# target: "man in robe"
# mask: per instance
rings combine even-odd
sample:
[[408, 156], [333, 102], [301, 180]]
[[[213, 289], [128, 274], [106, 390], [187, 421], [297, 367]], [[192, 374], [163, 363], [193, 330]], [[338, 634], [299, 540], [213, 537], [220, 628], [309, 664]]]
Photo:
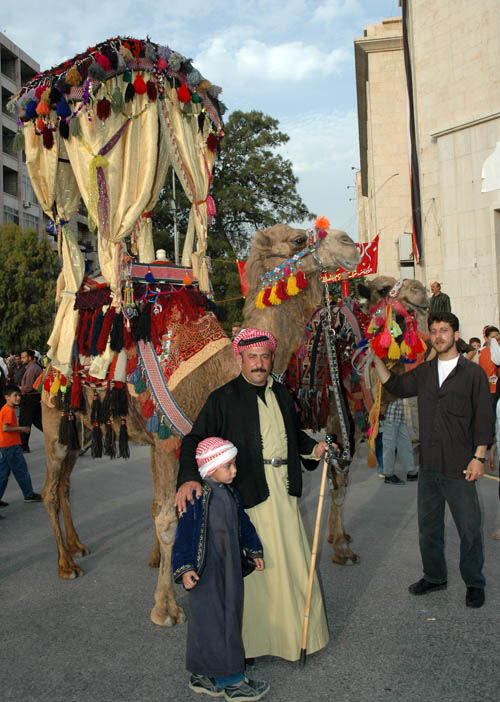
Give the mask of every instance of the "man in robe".
[[[242, 637], [247, 659], [264, 655], [275, 655], [291, 661], [299, 660], [311, 552], [297, 504], [302, 492], [302, 474], [300, 457], [317, 461], [306, 461], [306, 468], [314, 467], [327, 448], [326, 442], [316, 442], [298, 427], [295, 408], [288, 390], [271, 376], [276, 340], [273, 335], [264, 330], [248, 328], [241, 331], [233, 340], [233, 351], [241, 369], [240, 375], [211, 394], [195, 422], [191, 432], [182, 441], [176, 507], [183, 512], [187, 500], [202, 493], [195, 455], [197, 443], [210, 436], [220, 436], [232, 442], [238, 449], [237, 475], [233, 483], [241, 494], [245, 508], [263, 544], [267, 570], [245, 577]], [[314, 577], [306, 651], [312, 654], [328, 643], [328, 630], [319, 583]]]

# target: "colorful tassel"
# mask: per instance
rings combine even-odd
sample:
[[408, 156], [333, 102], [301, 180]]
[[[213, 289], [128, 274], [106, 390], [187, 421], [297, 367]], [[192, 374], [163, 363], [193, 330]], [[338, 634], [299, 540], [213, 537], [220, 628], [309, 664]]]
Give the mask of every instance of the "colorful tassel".
[[74, 116], [70, 121], [69, 128], [70, 136], [77, 138], [81, 137], [81, 127], [80, 122], [77, 116]]
[[80, 85], [82, 81], [82, 77], [77, 67], [73, 65], [67, 72], [65, 78], [65, 82], [70, 85], [75, 87]]
[[91, 453], [92, 458], [98, 458], [102, 457], [103, 449], [103, 441], [102, 432], [99, 424], [94, 422], [92, 430], [92, 434]]
[[259, 309], [265, 309], [266, 305], [264, 305], [263, 300], [264, 295], [265, 291], [262, 287], [258, 294], [256, 300], [256, 307]]
[[116, 456], [116, 437], [111, 420], [108, 420], [106, 424], [106, 429], [103, 449], [104, 455], [108, 456], [113, 460]]
[[168, 426], [162, 421], [159, 426], [158, 433], [158, 439], [163, 440], [167, 439], [171, 436], [171, 432]]
[[147, 89], [146, 83], [145, 82], [141, 75], [142, 74], [138, 74], [133, 84], [134, 85], [135, 93], [139, 95], [146, 93]]
[[130, 457], [130, 452], [128, 442], [128, 433], [127, 429], [126, 420], [122, 419], [120, 423], [119, 440], [118, 444], [119, 452], [119, 457], [127, 459]]
[[396, 339], [392, 338], [391, 343], [388, 349], [387, 357], [392, 360], [399, 360], [401, 353], [400, 348], [398, 344], [395, 340]]
[[143, 378], [140, 378], [134, 385], [134, 390], [136, 394], [139, 394], [143, 392], [147, 389], [147, 387], [146, 383]]
[[54, 143], [54, 139], [53, 132], [46, 126], [45, 126], [42, 132], [42, 138], [44, 147], [49, 150], [52, 149]]
[[130, 102], [132, 101], [135, 95], [135, 89], [132, 83], [128, 83], [125, 93], [125, 103]]
[[380, 346], [387, 349], [391, 344], [392, 338], [389, 330], [386, 326], [384, 328], [380, 335]]
[[273, 305], [277, 305], [281, 304], [281, 300], [277, 295], [277, 284], [276, 284], [272, 287], [271, 292], [269, 298], [269, 302]]
[[150, 432], [151, 433], [157, 433], [159, 429], [159, 420], [157, 415], [153, 414], [148, 420], [146, 424], [146, 431]]
[[183, 103], [189, 103], [191, 100], [191, 95], [183, 77], [182, 83], [180, 87], [178, 88], [177, 93], [179, 101]]
[[42, 101], [40, 101], [37, 106], [35, 112], [36, 110], [36, 114], [41, 115], [46, 115], [50, 113], [50, 108], [48, 104]]
[[67, 139], [69, 138], [70, 134], [69, 125], [66, 119], [62, 119], [59, 124], [59, 132], [62, 138]]
[[17, 131], [13, 141], [12, 148], [15, 153], [17, 153], [23, 150], [25, 146], [25, 144], [24, 133], [21, 131]]
[[125, 105], [123, 95], [121, 90], [117, 85], [112, 94], [111, 104], [111, 108], [114, 114], [118, 114], [122, 110], [123, 110]]
[[265, 307], [269, 307], [273, 305], [270, 301], [270, 296], [272, 288], [271, 287], [267, 287], [264, 292], [264, 294], [262, 298], [262, 302]]
[[150, 101], [155, 102], [157, 98], [157, 89], [155, 84], [153, 81], [149, 80], [146, 84], [146, 90], [148, 97]]
[[297, 281], [296, 277], [293, 273], [288, 279], [287, 284], [287, 293], [290, 297], [291, 296], [297, 295], [300, 291], [300, 290], [297, 285]]
[[302, 269], [299, 269], [296, 276], [296, 284], [300, 291], [304, 289], [308, 286], [308, 282]]
[[108, 119], [111, 114], [111, 103], [107, 98], [103, 98], [97, 102], [96, 111], [97, 117], [102, 121]]
[[278, 283], [276, 287], [276, 294], [279, 299], [283, 301], [289, 298], [289, 296], [287, 292], [287, 286], [284, 279], [282, 278], [281, 278]]

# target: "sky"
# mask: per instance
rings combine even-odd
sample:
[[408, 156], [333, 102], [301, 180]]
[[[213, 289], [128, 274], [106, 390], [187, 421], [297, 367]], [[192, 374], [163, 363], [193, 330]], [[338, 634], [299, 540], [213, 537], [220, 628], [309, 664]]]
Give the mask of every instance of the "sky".
[[334, 227], [344, 229], [357, 241], [357, 221], [354, 183], [359, 156], [353, 40], [362, 36], [364, 26], [401, 15], [398, 0], [213, 0], [185, 0], [170, 4], [128, 0], [100, 2], [93, 0], [75, 4], [46, 0], [39, 8], [30, 0], [17, 0], [2, 7], [0, 31], [37, 61], [45, 70], [108, 38], [116, 36], [150, 37], [152, 41], [169, 47], [192, 59], [195, 67], [210, 81], [223, 87], [221, 98], [229, 110], [258, 110], [279, 120], [279, 128], [291, 138], [281, 151], [292, 163], [300, 195], [311, 212], [327, 216]]

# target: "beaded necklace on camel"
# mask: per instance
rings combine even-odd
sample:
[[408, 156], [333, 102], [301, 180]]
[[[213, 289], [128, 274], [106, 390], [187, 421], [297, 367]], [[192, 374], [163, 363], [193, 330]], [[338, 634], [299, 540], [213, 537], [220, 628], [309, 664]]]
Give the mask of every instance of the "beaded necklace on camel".
[[261, 288], [256, 299], [256, 307], [260, 309], [277, 305], [292, 296], [296, 295], [308, 286], [308, 282], [302, 268], [302, 259], [307, 255], [316, 251], [321, 240], [327, 236], [327, 231], [330, 226], [329, 220], [325, 217], [320, 217], [315, 222], [315, 226], [307, 231], [308, 241], [308, 246], [263, 275], [261, 279]]

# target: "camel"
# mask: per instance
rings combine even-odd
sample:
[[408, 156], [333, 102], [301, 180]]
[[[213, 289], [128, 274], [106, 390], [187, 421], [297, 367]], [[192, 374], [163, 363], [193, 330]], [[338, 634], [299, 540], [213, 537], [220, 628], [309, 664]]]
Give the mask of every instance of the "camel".
[[[303, 327], [311, 311], [321, 299], [321, 287], [318, 265], [309, 253], [302, 258], [302, 268], [310, 283], [305, 291], [275, 307], [260, 310], [255, 307], [255, 300], [260, 282], [260, 275], [307, 246], [307, 231], [280, 224], [256, 233], [247, 266], [252, 285], [245, 306], [245, 325], [267, 329], [276, 334], [279, 341], [275, 362], [276, 372], [285, 370], [289, 358], [300, 342]], [[146, 421], [141, 412], [139, 400], [129, 389], [127, 426], [130, 437], [134, 442], [151, 446], [151, 466], [153, 478], [154, 496], [151, 511], [155, 524], [157, 541], [149, 564], [156, 565], [160, 554], [158, 578], [154, 596], [155, 603], [150, 616], [154, 624], [169, 627], [185, 619], [182, 608], [177, 605], [171, 578], [171, 551], [175, 534], [177, 519], [174, 504], [178, 466], [174, 450], [166, 450], [157, 435], [146, 431]], [[72, 520], [69, 498], [70, 477], [79, 452], [59, 444], [58, 437], [60, 411], [43, 403], [43, 421], [47, 460], [47, 475], [42, 495], [55, 536], [58, 553], [58, 571], [61, 578], [70, 579], [83, 575], [83, 569], [73, 560], [89, 553], [88, 547], [80, 540]], [[211, 392], [238, 375], [239, 370], [229, 342], [224, 347], [184, 377], [176, 386], [173, 392], [175, 400], [190, 419], [194, 420]], [[354, 270], [359, 261], [359, 254], [353, 241], [342, 231], [330, 230], [327, 237], [319, 241], [316, 257], [327, 270], [336, 270], [340, 265], [347, 270]], [[81, 419], [87, 427], [91, 426], [89, 411]], [[65, 533], [64, 539], [59, 516], [62, 510]], [[86, 389], [88, 408], [91, 391]]]

